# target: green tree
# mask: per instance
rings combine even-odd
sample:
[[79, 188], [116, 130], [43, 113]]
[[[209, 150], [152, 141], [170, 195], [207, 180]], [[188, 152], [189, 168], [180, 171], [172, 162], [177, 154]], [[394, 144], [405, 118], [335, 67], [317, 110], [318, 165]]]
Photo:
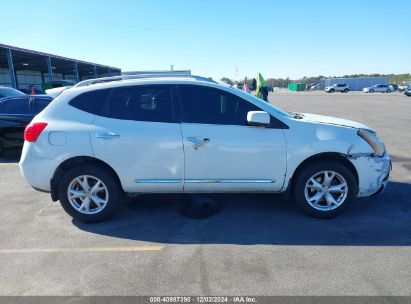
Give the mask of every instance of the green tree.
[[224, 77], [220, 79], [221, 81], [230, 85], [233, 85], [234, 83], [234, 81], [226, 77]]

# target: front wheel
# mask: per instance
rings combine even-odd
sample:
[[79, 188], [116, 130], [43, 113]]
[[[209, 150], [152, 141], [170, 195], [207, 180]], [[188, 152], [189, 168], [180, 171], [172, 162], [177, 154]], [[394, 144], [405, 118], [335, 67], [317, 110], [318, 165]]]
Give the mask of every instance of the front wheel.
[[369, 93], [373, 93], [374, 91], [375, 90], [371, 89], [370, 88]]
[[303, 168], [296, 178], [294, 185], [294, 195], [296, 202], [301, 209], [313, 217], [324, 218], [331, 218], [339, 214], [345, 209], [354, 201], [358, 191], [356, 179], [352, 172], [343, 164], [337, 161], [324, 161], [321, 162], [309, 164]]
[[84, 222], [96, 222], [104, 220], [112, 216], [116, 209], [119, 199], [119, 185], [111, 174], [101, 167], [92, 165], [80, 165], [69, 170], [61, 177], [59, 184], [59, 196], [60, 202], [64, 210], [75, 219]]
[[348, 93], [349, 90], [348, 89], [344, 89], [344, 93]]

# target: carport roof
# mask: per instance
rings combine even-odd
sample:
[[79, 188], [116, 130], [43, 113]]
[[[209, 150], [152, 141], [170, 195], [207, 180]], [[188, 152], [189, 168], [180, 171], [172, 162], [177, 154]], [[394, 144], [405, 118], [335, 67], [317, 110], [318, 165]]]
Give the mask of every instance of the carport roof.
[[[58, 59], [68, 61], [77, 62], [80, 64], [95, 65], [98, 67], [107, 68], [115, 70], [121, 70], [120, 68], [89, 62], [75, 59], [67, 57], [60, 56], [42, 52], [26, 49], [8, 45], [4, 44], [0, 44], [0, 50], [3, 49], [10, 49], [16, 52], [19, 52], [19, 56], [24, 56], [25, 53], [28, 56], [32, 55], [33, 57], [42, 56], [50, 57], [53, 59]], [[29, 59], [31, 58], [26, 58]]]

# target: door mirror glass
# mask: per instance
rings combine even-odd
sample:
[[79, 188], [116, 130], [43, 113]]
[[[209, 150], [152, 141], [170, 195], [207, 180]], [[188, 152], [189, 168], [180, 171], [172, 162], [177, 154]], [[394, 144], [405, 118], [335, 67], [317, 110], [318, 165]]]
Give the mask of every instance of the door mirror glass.
[[267, 112], [263, 111], [249, 111], [247, 114], [247, 122], [249, 125], [256, 126], [269, 126], [270, 124], [270, 116]]

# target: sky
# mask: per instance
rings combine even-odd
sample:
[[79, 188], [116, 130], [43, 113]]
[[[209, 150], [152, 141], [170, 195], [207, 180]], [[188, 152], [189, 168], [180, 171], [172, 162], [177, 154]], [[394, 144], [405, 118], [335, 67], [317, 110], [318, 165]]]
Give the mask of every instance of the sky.
[[171, 64], [176, 69], [191, 69], [193, 74], [219, 79], [223, 77], [239, 80], [245, 77], [254, 77], [260, 71], [265, 78], [289, 77], [295, 79], [305, 76], [334, 76], [364, 73], [411, 73], [411, 0], [346, 0], [342, 1], [306, 0], [277, 1], [273, 0], [120, 0], [73, 0], [67, 1], [45, 0], [1, 0], [0, 43], [11, 45], [121, 68], [125, 71], [169, 69]]

